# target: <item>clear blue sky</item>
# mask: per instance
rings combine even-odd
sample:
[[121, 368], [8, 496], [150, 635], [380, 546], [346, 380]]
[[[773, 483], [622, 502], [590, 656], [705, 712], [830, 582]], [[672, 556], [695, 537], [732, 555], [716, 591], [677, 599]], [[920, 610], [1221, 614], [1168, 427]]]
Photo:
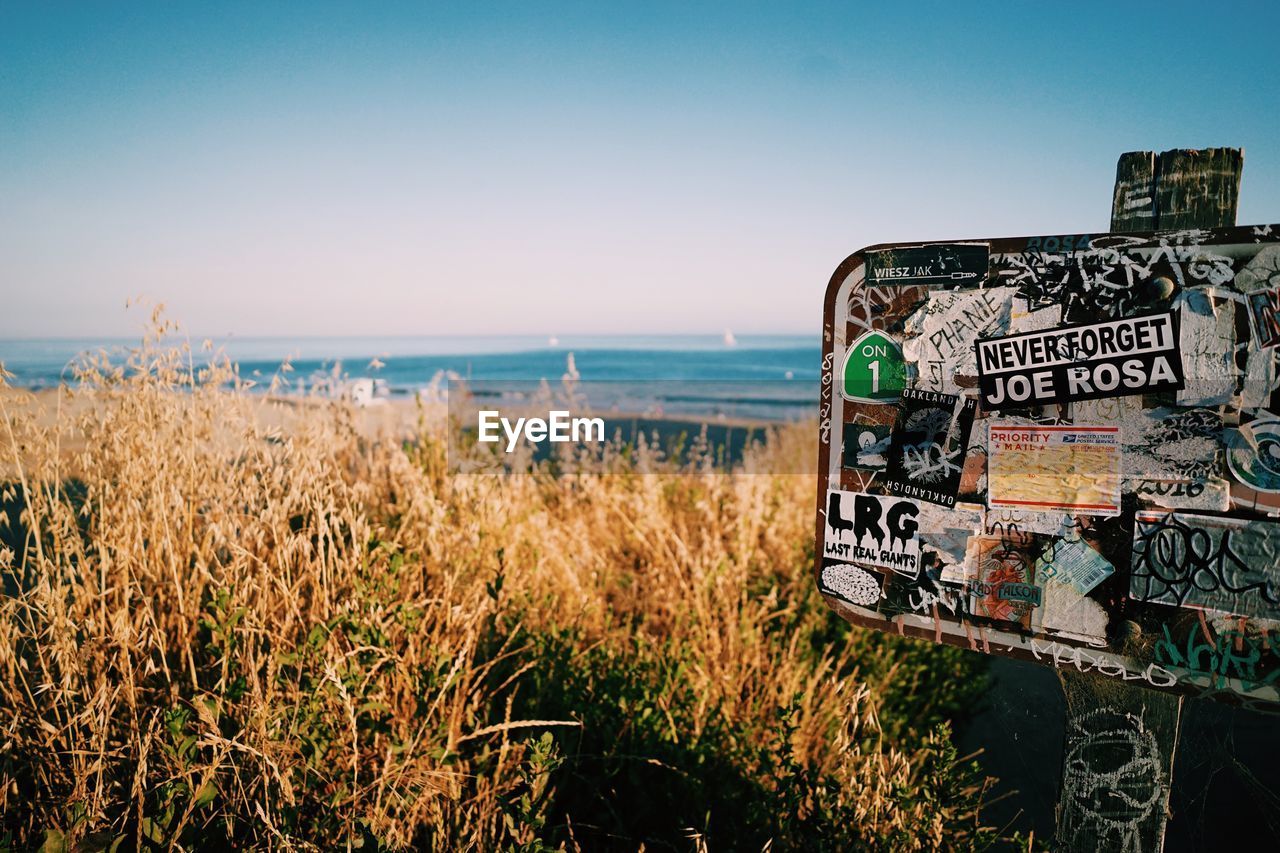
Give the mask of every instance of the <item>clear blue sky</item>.
[[0, 337], [134, 333], [142, 317], [122, 307], [132, 294], [163, 301], [193, 334], [446, 334], [817, 331], [824, 284], [837, 261], [863, 245], [883, 241], [1099, 230], [1106, 227], [1116, 156], [1127, 149], [1239, 145], [1247, 149], [1240, 222], [1280, 221], [1280, 4], [1017, 3], [966, 10], [959, 4], [737, 4], [635, 3], [275, 4], [5, 3], [0, 13]]

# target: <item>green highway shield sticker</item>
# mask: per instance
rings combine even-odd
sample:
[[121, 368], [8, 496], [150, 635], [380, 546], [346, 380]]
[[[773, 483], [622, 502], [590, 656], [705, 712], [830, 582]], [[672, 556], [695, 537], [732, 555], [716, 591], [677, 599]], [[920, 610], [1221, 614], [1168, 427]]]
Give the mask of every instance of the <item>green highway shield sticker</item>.
[[977, 287], [986, 280], [988, 268], [988, 244], [939, 244], [871, 252], [866, 253], [865, 283], [870, 286], [912, 286]]
[[883, 332], [871, 330], [858, 337], [847, 349], [841, 375], [841, 392], [844, 399], [855, 402], [882, 404], [894, 403], [900, 398], [906, 384], [906, 367], [901, 349], [897, 342]]

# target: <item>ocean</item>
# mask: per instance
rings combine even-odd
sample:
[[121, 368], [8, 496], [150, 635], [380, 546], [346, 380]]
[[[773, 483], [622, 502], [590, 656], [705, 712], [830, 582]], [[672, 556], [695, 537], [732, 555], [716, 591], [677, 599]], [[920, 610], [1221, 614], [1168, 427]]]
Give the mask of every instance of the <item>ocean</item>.
[[[647, 336], [562, 336], [557, 338], [523, 336], [238, 338], [212, 341], [239, 364], [242, 377], [261, 379], [264, 387], [287, 358], [293, 369], [287, 376], [298, 391], [366, 378], [376, 380], [379, 391], [395, 399], [441, 388], [450, 380], [464, 380], [497, 393], [506, 382], [516, 390], [544, 381], [555, 384], [573, 371], [593, 403], [626, 410], [700, 416], [723, 416], [790, 421], [812, 416], [816, 410], [821, 355], [818, 336], [780, 335], [744, 335], [732, 341], [715, 335]], [[80, 354], [106, 349], [119, 360], [136, 339], [33, 339], [0, 341], [0, 362], [14, 377], [12, 384], [35, 389], [73, 381], [69, 367]], [[201, 339], [191, 339], [198, 359]]]

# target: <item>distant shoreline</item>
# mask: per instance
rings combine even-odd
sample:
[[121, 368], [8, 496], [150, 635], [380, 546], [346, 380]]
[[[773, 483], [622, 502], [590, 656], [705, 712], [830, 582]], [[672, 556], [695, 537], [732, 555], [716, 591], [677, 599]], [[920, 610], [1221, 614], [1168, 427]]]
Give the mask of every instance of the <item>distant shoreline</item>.
[[[639, 424], [660, 426], [664, 429], [687, 427], [699, 428], [704, 425], [730, 429], [761, 430], [805, 422], [810, 419], [778, 420], [713, 414], [659, 413], [639, 411], [602, 411], [584, 407], [575, 413], [602, 418], [609, 427]], [[391, 398], [371, 406], [358, 406], [345, 400], [272, 394], [254, 397], [258, 402], [276, 405], [286, 409], [306, 410], [331, 405], [349, 405], [356, 411], [374, 416], [380, 413], [393, 413], [399, 416], [417, 415], [418, 405], [414, 399], [403, 397]], [[52, 412], [59, 404], [59, 389], [51, 387], [34, 389], [13, 386], [0, 389], [0, 405], [32, 406]], [[69, 386], [70, 394], [61, 401], [62, 405], [80, 409], [88, 402], [73, 386]], [[434, 408], [442, 415], [446, 404], [423, 402], [424, 407]], [[29, 396], [30, 400], [20, 400], [24, 396]]]
[[[256, 381], [259, 394], [278, 378], [288, 381], [290, 391], [341, 396], [354, 382], [375, 383], [374, 396], [410, 401], [419, 393], [437, 397], [453, 379], [469, 382], [478, 396], [494, 388], [517, 399], [530, 383], [544, 382], [556, 389], [564, 375], [591, 385], [587, 397], [602, 412], [691, 419], [788, 421], [802, 416], [817, 403], [821, 353], [817, 336], [741, 336], [733, 347], [716, 336], [635, 336], [563, 336], [551, 347], [547, 339], [477, 338], [429, 339], [421, 338], [273, 339], [256, 343], [240, 338], [225, 354], [237, 365], [241, 378]], [[50, 389], [70, 380], [67, 365], [77, 354], [107, 344], [115, 363], [123, 360], [122, 344], [137, 345], [137, 341], [66, 339], [55, 341], [0, 341], [0, 361], [14, 377], [10, 384], [32, 390]], [[198, 363], [209, 358], [192, 339], [193, 359]], [[186, 340], [171, 336], [157, 346], [165, 349]], [[480, 350], [468, 353], [442, 353], [457, 346]], [[298, 354], [283, 367], [290, 350]]]

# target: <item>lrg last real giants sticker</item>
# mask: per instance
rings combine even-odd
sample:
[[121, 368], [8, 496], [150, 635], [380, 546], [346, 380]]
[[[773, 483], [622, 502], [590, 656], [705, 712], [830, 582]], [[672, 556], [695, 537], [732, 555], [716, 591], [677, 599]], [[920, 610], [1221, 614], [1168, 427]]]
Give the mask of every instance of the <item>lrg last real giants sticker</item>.
[[990, 411], [1015, 408], [1029, 408], [1049, 404], [1184, 389], [1184, 378], [1177, 325], [1173, 311], [1094, 324], [1086, 324], [977, 340], [977, 363], [983, 406]]
[[914, 498], [950, 508], [955, 505], [977, 402], [971, 398], [917, 389], [905, 389], [899, 405], [899, 414], [890, 440], [886, 470], [886, 486], [893, 495]]
[[920, 545], [918, 531], [919, 505], [908, 499], [830, 489], [828, 493], [824, 545], [824, 558], [888, 569], [913, 578], [918, 576], [920, 567]]
[[1059, 426], [991, 423], [989, 427], [988, 454], [988, 506], [993, 509], [1013, 509], [1107, 516], [1119, 515], [1121, 502], [1120, 428], [1105, 426]]

